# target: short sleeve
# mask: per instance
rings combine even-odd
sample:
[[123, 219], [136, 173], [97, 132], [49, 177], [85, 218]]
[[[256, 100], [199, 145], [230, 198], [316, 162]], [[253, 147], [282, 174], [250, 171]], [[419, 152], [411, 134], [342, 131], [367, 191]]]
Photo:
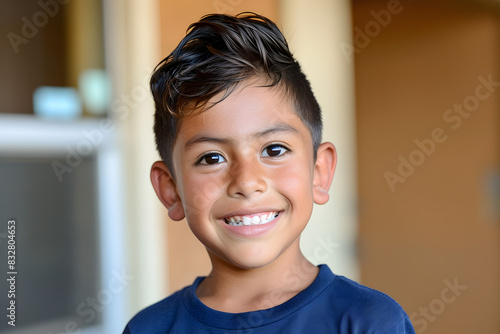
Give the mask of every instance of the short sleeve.
[[415, 334], [415, 331], [412, 324], [410, 320], [406, 314], [404, 314], [404, 316], [397, 322], [386, 331], [382, 332], [379, 333], [381, 334]]

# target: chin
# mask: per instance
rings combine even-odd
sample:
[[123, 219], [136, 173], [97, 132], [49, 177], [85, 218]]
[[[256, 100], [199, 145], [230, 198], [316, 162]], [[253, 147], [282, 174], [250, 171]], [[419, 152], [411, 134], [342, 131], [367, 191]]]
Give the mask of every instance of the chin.
[[273, 256], [269, 254], [260, 254], [260, 256], [254, 256], [256, 255], [250, 256], [232, 256], [226, 257], [226, 262], [241, 269], [256, 269], [264, 267], [272, 263], [276, 260], [277, 256]]
[[262, 268], [266, 266], [271, 263], [273, 262], [271, 261], [267, 262], [247, 261], [243, 261], [239, 262], [231, 261], [230, 264], [240, 269], [247, 270], [257, 269]]

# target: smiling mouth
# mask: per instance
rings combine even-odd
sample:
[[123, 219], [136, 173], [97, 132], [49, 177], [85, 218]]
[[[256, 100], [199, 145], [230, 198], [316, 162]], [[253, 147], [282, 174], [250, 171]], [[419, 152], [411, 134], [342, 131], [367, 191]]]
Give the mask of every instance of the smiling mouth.
[[281, 212], [270, 212], [268, 213], [264, 213], [255, 215], [247, 216], [246, 215], [242, 216], [237, 216], [239, 215], [224, 218], [225, 223], [231, 226], [240, 226], [261, 225], [266, 224], [274, 220]]

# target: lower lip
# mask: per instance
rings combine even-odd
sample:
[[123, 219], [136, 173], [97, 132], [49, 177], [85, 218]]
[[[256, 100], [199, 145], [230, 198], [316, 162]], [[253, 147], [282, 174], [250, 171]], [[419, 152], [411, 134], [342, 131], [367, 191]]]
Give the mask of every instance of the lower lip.
[[281, 217], [281, 211], [278, 216], [270, 222], [265, 224], [253, 225], [234, 226], [228, 224], [223, 221], [221, 223], [226, 230], [235, 235], [239, 237], [248, 238], [260, 237], [266, 234], [277, 224]]

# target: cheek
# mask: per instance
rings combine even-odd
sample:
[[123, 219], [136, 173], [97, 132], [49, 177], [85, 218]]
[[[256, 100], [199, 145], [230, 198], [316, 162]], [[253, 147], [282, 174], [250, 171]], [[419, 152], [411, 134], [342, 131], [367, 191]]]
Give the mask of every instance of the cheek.
[[301, 163], [295, 163], [276, 170], [271, 178], [277, 190], [285, 195], [290, 201], [301, 204], [305, 201], [312, 197], [312, 171], [307, 164]]
[[193, 217], [202, 214], [206, 214], [207, 212], [212, 206], [215, 200], [220, 196], [221, 186], [220, 180], [215, 177], [201, 174], [199, 175], [191, 175], [188, 177], [183, 179], [183, 189], [181, 197], [182, 197], [187, 218]]

